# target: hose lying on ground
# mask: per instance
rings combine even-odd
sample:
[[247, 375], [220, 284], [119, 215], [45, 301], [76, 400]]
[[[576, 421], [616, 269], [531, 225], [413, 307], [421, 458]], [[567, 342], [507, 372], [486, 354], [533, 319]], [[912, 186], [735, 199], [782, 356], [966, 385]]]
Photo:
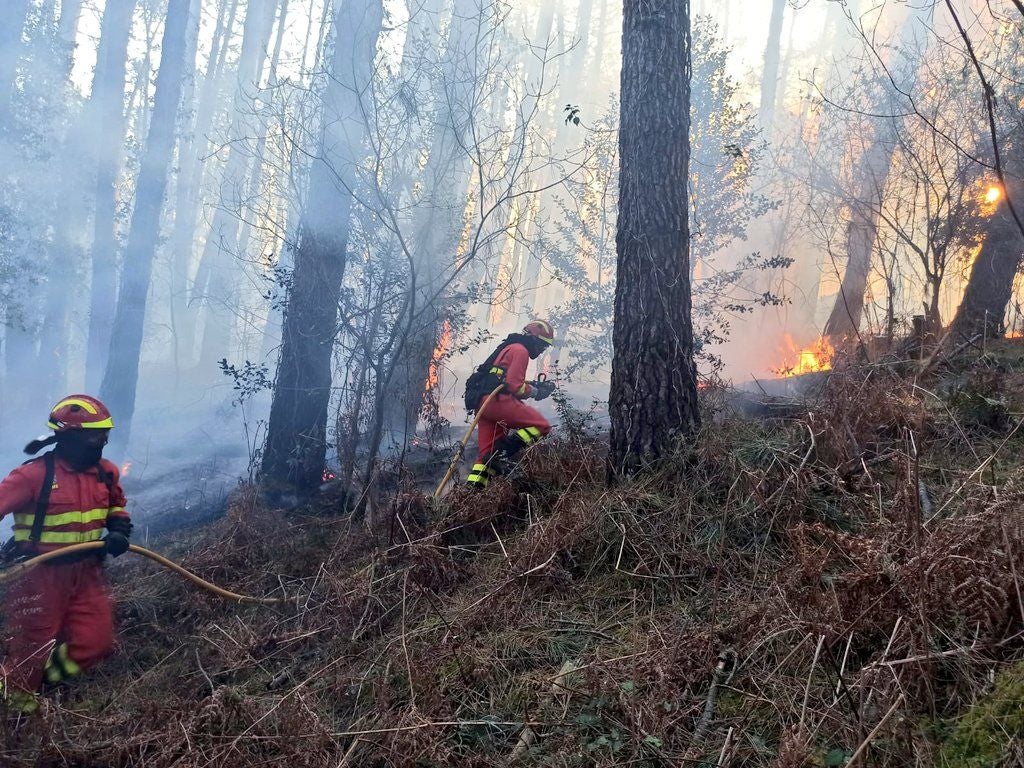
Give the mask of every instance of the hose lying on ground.
[[[174, 562], [154, 552], [137, 545], [131, 544], [129, 550], [152, 560], [176, 573], [196, 585], [222, 598], [242, 603], [273, 604], [288, 602], [289, 598], [261, 598], [243, 595], [227, 590], [205, 580]], [[102, 540], [72, 545], [36, 556], [0, 573], [0, 583], [6, 582], [49, 560], [86, 550], [101, 549], [106, 545]]]

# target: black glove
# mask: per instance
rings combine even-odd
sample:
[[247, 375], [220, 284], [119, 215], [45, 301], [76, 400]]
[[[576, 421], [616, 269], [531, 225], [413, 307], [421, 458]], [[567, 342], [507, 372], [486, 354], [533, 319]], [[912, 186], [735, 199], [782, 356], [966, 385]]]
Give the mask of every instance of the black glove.
[[111, 530], [103, 540], [105, 544], [104, 552], [114, 557], [118, 557], [128, 551], [130, 544], [128, 537], [121, 533]]
[[107, 535], [103, 540], [105, 544], [104, 553], [117, 557], [126, 552], [130, 545], [130, 537], [133, 525], [129, 519], [121, 516], [112, 516], [107, 519]]
[[543, 400], [550, 396], [554, 391], [556, 387], [555, 382], [548, 381], [544, 380], [531, 383], [534, 389], [533, 397], [538, 401]]

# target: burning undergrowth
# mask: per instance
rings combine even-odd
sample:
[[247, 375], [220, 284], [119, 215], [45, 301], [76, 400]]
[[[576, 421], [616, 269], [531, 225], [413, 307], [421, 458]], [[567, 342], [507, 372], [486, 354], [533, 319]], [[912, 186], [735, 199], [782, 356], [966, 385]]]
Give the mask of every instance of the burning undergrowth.
[[639, 478], [607, 487], [600, 443], [571, 435], [534, 450], [520, 476], [477, 495], [458, 491], [436, 506], [410, 489], [371, 521], [265, 510], [251, 489], [236, 494], [225, 520], [158, 546], [199, 573], [245, 593], [295, 595], [295, 601], [280, 609], [229, 606], [137, 561], [114, 568], [123, 630], [120, 653], [79, 686], [56, 694], [43, 718], [5, 736], [5, 766], [347, 766], [839, 765], [869, 757], [874, 765], [970, 764], [955, 735], [1001, 671], [1020, 658], [1023, 603], [1018, 576], [1024, 571], [1024, 489], [1016, 427], [968, 430], [934, 385], [875, 368], [835, 372], [814, 400], [790, 408], [785, 418], [755, 421], [720, 415], [695, 448]]

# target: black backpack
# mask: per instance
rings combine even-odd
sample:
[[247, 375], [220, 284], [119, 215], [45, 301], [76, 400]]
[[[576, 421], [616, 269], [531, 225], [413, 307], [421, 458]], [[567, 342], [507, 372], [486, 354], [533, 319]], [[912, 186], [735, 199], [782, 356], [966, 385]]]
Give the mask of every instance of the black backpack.
[[494, 366], [494, 362], [504, 349], [514, 343], [520, 343], [515, 334], [511, 335], [497, 347], [491, 355], [467, 378], [464, 396], [464, 404], [467, 412], [475, 412], [481, 402], [481, 399], [489, 395], [500, 385], [505, 381], [505, 370]]

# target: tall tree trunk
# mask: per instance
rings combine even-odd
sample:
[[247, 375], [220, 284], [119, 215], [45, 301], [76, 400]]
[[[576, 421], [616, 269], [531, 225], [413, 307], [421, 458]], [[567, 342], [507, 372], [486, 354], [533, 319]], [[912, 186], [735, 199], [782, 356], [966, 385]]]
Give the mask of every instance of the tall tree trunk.
[[[277, 75], [282, 50], [288, 12], [289, 0], [281, 0], [273, 50], [270, 56], [268, 65], [267, 88], [271, 91], [279, 85]], [[250, 163], [248, 179], [245, 186], [249, 196], [255, 196], [264, 168], [264, 162], [269, 129], [265, 121], [261, 121], [258, 133], [259, 137]], [[231, 317], [217, 333], [212, 333], [210, 328], [204, 328], [203, 342], [205, 350], [201, 357], [201, 366], [205, 360], [207, 365], [212, 364], [216, 359], [215, 355], [224, 355], [231, 338]], [[247, 259], [253, 231], [253, 220], [255, 214], [243, 217], [234, 251], [240, 258]], [[228, 272], [228, 282], [225, 286], [228, 295], [236, 297], [241, 281], [241, 270], [235, 269]], [[269, 193], [281, 195], [283, 191]], [[261, 253], [261, 258], [266, 255]]]
[[383, 24], [383, 0], [353, 0], [338, 7], [334, 20], [334, 48], [332, 72], [323, 96], [320, 145], [310, 169], [309, 186], [302, 217], [293, 273], [283, 320], [282, 343], [262, 465], [264, 478], [305, 491], [320, 484], [327, 450], [326, 429], [331, 390], [333, 346], [337, 331], [338, 309], [346, 261], [356, 164], [363, 155], [367, 128], [361, 114], [361, 98], [372, 82], [377, 44]]
[[0, 24], [0, 127], [10, 123], [10, 101], [19, 59], [22, 51], [22, 36], [27, 15], [31, 5], [31, 0], [5, 0], [3, 10], [3, 20]]
[[952, 335], [959, 339], [967, 340], [978, 337], [991, 339], [1003, 333], [1006, 310], [1012, 294], [1014, 279], [1024, 257], [1024, 241], [1004, 199], [988, 222], [985, 232], [985, 239], [972, 267], [963, 298], [952, 323]]
[[63, 0], [59, 20], [58, 35], [67, 58], [65, 66], [65, 72], [70, 73], [73, 63], [77, 32], [83, 4], [82, 0]]
[[[69, 307], [74, 303], [81, 291], [75, 278], [84, 254], [85, 238], [89, 208], [86, 190], [95, 165], [93, 161], [95, 136], [90, 136], [92, 113], [92, 97], [82, 110], [70, 123], [57, 153], [61, 169], [62, 187], [54, 192], [59, 198], [54, 207], [57, 217], [53, 225], [53, 241], [48, 245], [49, 256], [39, 349], [29, 377], [34, 395], [47, 402], [55, 400], [66, 389], [67, 369], [71, 357], [68, 336]], [[74, 62], [75, 40], [82, 9], [82, 0], [63, 0], [56, 32], [61, 43], [60, 79], [63, 83], [69, 81]]]
[[422, 181], [428, 191], [414, 214], [412, 241], [416, 244], [412, 290], [414, 299], [408, 307], [409, 316], [399, 321], [408, 324], [409, 332], [400, 343], [395, 364], [398, 370], [396, 384], [389, 392], [393, 395], [380, 403], [386, 410], [385, 423], [394, 443], [403, 444], [415, 431], [423, 401], [429, 365], [443, 324], [445, 298], [441, 287], [446, 271], [453, 264], [463, 226], [470, 170], [470, 156], [462, 150], [473, 113], [472, 97], [476, 84], [472, 64], [475, 54], [474, 48], [481, 22], [479, 0], [455, 0], [441, 64], [441, 80], [435, 87], [439, 94], [433, 116], [434, 128]]
[[250, 0], [247, 9], [233, 102], [232, 119], [228, 135], [227, 158], [220, 183], [219, 200], [214, 212], [214, 219], [205, 244], [199, 270], [209, 275], [203, 301], [205, 318], [200, 360], [200, 365], [213, 372], [216, 359], [228, 356], [234, 316], [231, 305], [238, 284], [236, 259], [240, 256], [236, 251], [239, 223], [243, 216], [250, 168], [260, 164], [259, 152], [254, 152], [249, 142], [254, 133], [262, 135], [266, 130], [256, 112], [260, 76], [266, 60], [278, 0]]
[[[876, 126], [874, 136], [856, 166], [853, 195], [850, 200], [851, 216], [846, 235], [847, 263], [835, 302], [824, 329], [824, 335], [835, 344], [849, 342], [857, 337], [863, 312], [864, 298], [871, 269], [872, 253], [878, 230], [878, 217], [884, 196], [894, 152], [898, 142], [896, 133], [901, 127], [897, 118], [882, 118]], [[915, 85], [924, 47], [914, 45], [915, 35], [931, 17], [931, 7], [910, 12], [900, 31], [897, 44], [892, 48], [892, 56], [906, 56], [901, 62], [890, 62], [889, 67], [900, 94], [910, 93]], [[870, 112], [882, 115], [894, 109], [888, 81], [877, 84], [885, 93]]]
[[239, 5], [239, 0], [230, 0], [229, 4], [220, 6], [223, 13], [219, 13], [196, 110], [192, 131], [188, 133], [186, 141], [179, 146], [179, 184], [173, 232], [171, 238], [173, 257], [172, 311], [175, 323], [175, 345], [176, 365], [180, 367], [184, 361], [192, 361], [196, 320], [199, 309], [189, 301], [189, 277], [197, 232], [197, 220], [205, 175], [208, 163], [204, 161], [209, 143], [208, 135], [222, 95], [227, 52]]
[[91, 98], [96, 121], [96, 135], [105, 138], [96, 145], [96, 171], [93, 220], [90, 307], [86, 368], [86, 385], [92, 392], [98, 388], [105, 368], [116, 298], [118, 252], [115, 228], [117, 205], [117, 180], [120, 174], [122, 150], [127, 123], [125, 115], [125, 82], [127, 54], [133, 18], [137, 0], [106, 0]]
[[176, 123], [186, 69], [190, 30], [198, 32], [199, 14], [190, 13], [192, 0], [169, 0], [161, 47], [161, 62], [157, 76], [152, 119], [141, 161], [130, 228], [125, 250], [123, 273], [111, 335], [110, 350], [100, 389], [101, 396], [118, 419], [119, 427], [114, 433], [118, 445], [125, 446], [129, 439], [136, 398], [147, 302], [165, 192], [174, 152]]
[[760, 123], [766, 134], [770, 135], [773, 124], [779, 77], [781, 40], [786, 0], [772, 0], [772, 8], [768, 32], [768, 37], [764, 57], [764, 67], [761, 84], [760, 107], [759, 113]]
[[678, 440], [692, 435], [699, 425], [693, 345], [689, 256], [688, 196], [690, 77], [689, 0], [624, 0], [619, 148], [620, 178], [617, 242], [617, 279], [614, 308], [613, 357], [609, 408], [611, 423], [609, 466], [612, 472], [629, 471], [671, 452]]

